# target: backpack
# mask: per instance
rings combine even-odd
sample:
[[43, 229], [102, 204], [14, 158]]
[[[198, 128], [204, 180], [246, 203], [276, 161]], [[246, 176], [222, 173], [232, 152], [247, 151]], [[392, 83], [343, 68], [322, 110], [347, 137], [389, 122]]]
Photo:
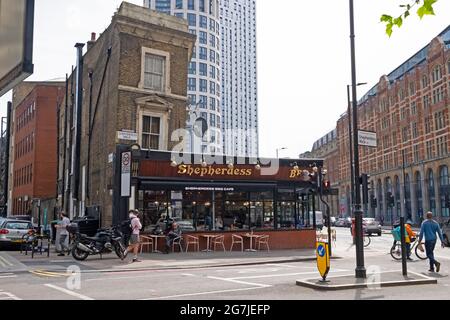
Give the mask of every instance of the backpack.
[[127, 219], [121, 223], [121, 230], [124, 235], [131, 235], [133, 231], [133, 229], [131, 223], [132, 219]]

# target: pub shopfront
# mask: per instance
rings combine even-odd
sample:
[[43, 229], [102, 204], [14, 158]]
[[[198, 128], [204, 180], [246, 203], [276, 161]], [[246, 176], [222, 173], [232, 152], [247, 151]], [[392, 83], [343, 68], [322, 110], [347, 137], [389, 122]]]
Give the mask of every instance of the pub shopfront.
[[313, 167], [323, 165], [321, 160], [301, 160], [283, 159], [269, 160], [217, 157], [205, 160], [202, 156], [191, 155], [181, 160], [176, 160], [171, 153], [151, 152], [141, 152], [133, 157], [133, 162], [138, 165], [133, 171], [130, 206], [138, 209], [143, 215], [144, 232], [151, 232], [156, 223], [172, 218], [179, 222], [185, 233], [203, 234], [208, 233], [222, 233], [227, 235], [252, 232], [271, 235], [271, 249], [313, 248], [315, 239], [315, 221], [316, 193], [313, 183]]

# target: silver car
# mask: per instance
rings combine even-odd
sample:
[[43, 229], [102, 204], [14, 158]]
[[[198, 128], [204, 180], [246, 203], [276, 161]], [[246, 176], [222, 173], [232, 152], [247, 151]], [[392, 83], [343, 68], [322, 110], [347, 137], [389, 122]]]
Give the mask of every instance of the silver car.
[[376, 234], [379, 236], [383, 235], [382, 234], [381, 224], [373, 218], [363, 218], [363, 225], [365, 233], [369, 235], [370, 237], [372, 234]]
[[27, 234], [33, 227], [30, 221], [9, 219], [0, 221], [0, 247], [10, 247], [15, 245], [19, 245], [22, 242], [23, 236]]

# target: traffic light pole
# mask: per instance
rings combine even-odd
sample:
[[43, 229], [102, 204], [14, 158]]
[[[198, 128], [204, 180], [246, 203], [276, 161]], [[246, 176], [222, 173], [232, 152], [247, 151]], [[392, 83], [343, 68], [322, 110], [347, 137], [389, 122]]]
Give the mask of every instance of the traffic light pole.
[[361, 194], [359, 176], [360, 176], [359, 161], [358, 124], [358, 119], [356, 75], [355, 43], [354, 12], [354, 5], [353, 0], [349, 0], [350, 18], [350, 29], [351, 51], [352, 90], [353, 118], [354, 165], [355, 197], [355, 209], [354, 213], [355, 217], [355, 224], [356, 232], [355, 236], [356, 240], [356, 261], [357, 265], [355, 271], [356, 278], [366, 279], [366, 269], [364, 265], [364, 257], [363, 234], [362, 221], [363, 213], [361, 209]]

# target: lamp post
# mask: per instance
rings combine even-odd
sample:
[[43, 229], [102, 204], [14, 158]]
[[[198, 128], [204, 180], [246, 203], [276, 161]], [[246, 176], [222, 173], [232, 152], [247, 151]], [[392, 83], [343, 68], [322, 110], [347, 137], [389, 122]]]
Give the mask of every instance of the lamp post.
[[289, 149], [287, 147], [283, 147], [281, 148], [277, 148], [276, 151], [276, 158], [279, 159], [279, 151], [285, 150]]
[[405, 210], [407, 210], [406, 193], [406, 181], [405, 164], [406, 166], [405, 157], [405, 151], [403, 151], [402, 154], [403, 179], [404, 183], [404, 208], [406, 209], [401, 212], [400, 221], [401, 246], [402, 258], [402, 273], [404, 276], [408, 276], [407, 265], [406, 240], [404, 234], [405, 236], [406, 231], [405, 224]]
[[359, 154], [358, 131], [358, 121], [357, 98], [356, 66], [355, 51], [355, 39], [354, 16], [354, 4], [353, 0], [349, 0], [350, 22], [351, 61], [352, 85], [353, 124], [354, 161], [354, 177], [355, 199], [355, 208], [354, 213], [355, 217], [356, 241], [356, 265], [355, 274], [356, 278], [366, 278], [366, 269], [364, 265], [364, 254], [363, 235], [362, 220], [363, 212], [361, 209], [361, 194], [359, 177], [360, 173], [359, 164]]
[[[348, 108], [347, 112], [348, 116], [348, 121], [349, 143], [349, 150], [350, 168], [350, 172], [351, 188], [350, 193], [351, 201], [350, 216], [352, 216], [353, 205], [355, 204], [355, 195], [354, 190], [355, 192], [354, 183], [354, 170], [353, 155], [353, 151], [352, 142], [353, 144], [352, 135], [352, 117], [351, 106], [350, 87], [352, 87], [352, 85], [347, 85], [347, 96]], [[359, 83], [355, 86], [360, 86], [365, 85], [368, 83]]]

